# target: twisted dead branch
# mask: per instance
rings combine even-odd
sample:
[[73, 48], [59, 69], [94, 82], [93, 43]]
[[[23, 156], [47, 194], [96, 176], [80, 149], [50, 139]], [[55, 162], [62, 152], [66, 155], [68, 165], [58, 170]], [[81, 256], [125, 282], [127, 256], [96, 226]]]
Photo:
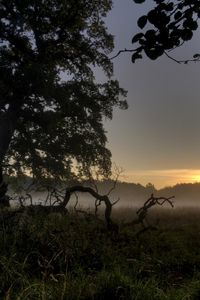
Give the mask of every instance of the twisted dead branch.
[[145, 202], [141, 208], [140, 207], [136, 213], [137, 214], [137, 218], [129, 223], [125, 224], [128, 225], [133, 225], [140, 224], [142, 225], [142, 229], [136, 233], [136, 237], [138, 237], [143, 233], [149, 230], [154, 230], [158, 228], [155, 225], [153, 226], [148, 223], [147, 218], [148, 213], [150, 208], [151, 208], [157, 205], [161, 207], [164, 203], [168, 203], [173, 209], [174, 206], [172, 201], [170, 201], [176, 197], [174, 196], [168, 197], [155, 197], [152, 193], [151, 195]]
[[[93, 174], [89, 174], [90, 176], [90, 182], [91, 186], [75, 185], [71, 187], [59, 189], [53, 186], [47, 188], [47, 195], [43, 205], [33, 205], [32, 198], [31, 194], [27, 192], [29, 188], [32, 188], [32, 185], [26, 189], [26, 196], [18, 196], [18, 200], [20, 204], [20, 209], [17, 211], [20, 213], [26, 212], [28, 214], [33, 214], [44, 213], [48, 214], [53, 212], [63, 214], [67, 214], [67, 207], [70, 201], [72, 195], [75, 195], [76, 201], [74, 207], [75, 212], [87, 214], [87, 213], [77, 208], [79, 200], [77, 193], [87, 193], [91, 195], [94, 199], [94, 205], [95, 209], [94, 214], [95, 218], [98, 218], [98, 209], [102, 203], [105, 205], [105, 210], [104, 215], [107, 227], [111, 231], [118, 232], [118, 225], [113, 222], [111, 218], [112, 208], [120, 199], [113, 202], [110, 199], [110, 195], [116, 187], [120, 175], [123, 171], [122, 169], [115, 167], [115, 176], [113, 181], [113, 185], [106, 194], [100, 194], [98, 190], [98, 180], [94, 180]], [[142, 230], [138, 234], [156, 227], [149, 224], [148, 225], [147, 216], [150, 208], [156, 205], [162, 206], [164, 203], [168, 203], [173, 208], [173, 204], [172, 200], [174, 196], [166, 198], [167, 197], [155, 197], [152, 193], [151, 196], [147, 199], [142, 207], [138, 209], [137, 214], [137, 218], [128, 223], [124, 226], [135, 225], [137, 224], [142, 225]], [[27, 200], [29, 200], [31, 204], [30, 206], [25, 205]]]
[[107, 225], [107, 227], [110, 227], [113, 222], [111, 219], [112, 206], [115, 204], [112, 204], [108, 196], [106, 195], [101, 195], [98, 193], [93, 189], [92, 188], [79, 185], [78, 185], [66, 189], [64, 198], [63, 202], [58, 205], [61, 207], [66, 208], [70, 200], [72, 194], [77, 193], [75, 192], [88, 193], [92, 196], [97, 200], [99, 201], [98, 205], [99, 205], [103, 202], [105, 205], [106, 206], [105, 211], [105, 218]]

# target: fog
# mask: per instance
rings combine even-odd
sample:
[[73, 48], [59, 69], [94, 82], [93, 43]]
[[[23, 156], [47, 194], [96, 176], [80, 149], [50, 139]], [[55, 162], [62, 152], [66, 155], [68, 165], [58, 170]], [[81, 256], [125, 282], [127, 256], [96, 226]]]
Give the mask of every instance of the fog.
[[[118, 202], [112, 207], [119, 208], [133, 208], [135, 209], [140, 208], [151, 195], [153, 193], [155, 197], [168, 197], [175, 196], [172, 200], [175, 209], [183, 207], [185, 208], [196, 207], [200, 207], [200, 184], [185, 184], [177, 185], [173, 187], [169, 187], [161, 190], [152, 189], [152, 187], [144, 187], [138, 184], [133, 184], [121, 183], [108, 195], [111, 203]], [[58, 199], [54, 196], [48, 197], [48, 192], [36, 192], [28, 193], [24, 191], [17, 195], [15, 200], [15, 193], [11, 190], [9, 194], [13, 200], [10, 204], [15, 206], [20, 204], [19, 197], [24, 205], [36, 204], [47, 205], [58, 205]], [[84, 193], [77, 193], [72, 195], [68, 205], [69, 207], [78, 209], [82, 208], [92, 210], [95, 208], [95, 200], [90, 194]], [[104, 195], [108, 194], [109, 189], [105, 185], [101, 185], [98, 190], [99, 194]], [[166, 202], [163, 204], [163, 208], [171, 208], [170, 204]], [[63, 198], [60, 195], [59, 199], [62, 201]], [[64, 197], [64, 192], [62, 193], [63, 197]], [[101, 206], [103, 208], [103, 202]]]

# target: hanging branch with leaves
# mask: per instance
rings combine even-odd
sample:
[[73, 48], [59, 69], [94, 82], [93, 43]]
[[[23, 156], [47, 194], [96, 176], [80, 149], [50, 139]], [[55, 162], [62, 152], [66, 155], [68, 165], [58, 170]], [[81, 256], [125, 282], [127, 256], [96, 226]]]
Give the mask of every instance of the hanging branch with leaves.
[[[144, 54], [152, 60], [156, 60], [159, 56], [165, 55], [177, 63], [200, 62], [200, 53], [193, 54], [193, 58], [178, 60], [171, 55], [171, 51], [181, 46], [186, 42], [192, 39], [195, 31], [198, 29], [198, 20], [200, 16], [200, 0], [176, 0], [172, 1], [164, 0], [153, 0], [152, 3], [154, 2], [154, 7], [145, 15], [140, 16], [136, 23], [142, 31], [133, 36], [132, 43], [137, 46], [133, 49], [127, 49], [121, 50], [114, 56], [111, 58], [115, 58], [124, 52], [132, 52], [132, 62], [135, 63], [138, 59], [142, 59]], [[145, 2], [145, 0], [133, 0], [135, 3], [140, 4]]]

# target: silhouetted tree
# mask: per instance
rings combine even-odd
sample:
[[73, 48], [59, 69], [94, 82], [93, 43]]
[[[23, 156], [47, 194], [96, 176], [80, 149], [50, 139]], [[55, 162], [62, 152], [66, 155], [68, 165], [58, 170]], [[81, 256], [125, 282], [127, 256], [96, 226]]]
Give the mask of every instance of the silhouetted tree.
[[156, 190], [155, 186], [151, 183], [147, 183], [145, 187], [146, 187], [146, 191], [147, 190], [149, 194], [153, 194], [157, 191]]
[[[109, 174], [111, 165], [111, 153], [106, 147], [106, 137], [103, 125], [103, 118], [112, 118], [113, 107], [117, 106], [123, 109], [127, 107], [125, 99], [126, 93], [119, 85], [118, 81], [111, 79], [113, 69], [108, 54], [113, 50], [113, 37], [108, 33], [104, 23], [104, 18], [112, 5], [112, 0], [24, 0], [1, 0], [0, 5], [0, 141], [0, 166], [8, 172], [20, 174], [28, 171], [35, 176], [65, 178], [73, 173], [73, 162], [76, 161], [80, 172], [84, 173], [89, 166], [98, 166], [102, 174]], [[97, 83], [94, 74], [94, 67], [100, 67], [109, 79], [104, 83]]]

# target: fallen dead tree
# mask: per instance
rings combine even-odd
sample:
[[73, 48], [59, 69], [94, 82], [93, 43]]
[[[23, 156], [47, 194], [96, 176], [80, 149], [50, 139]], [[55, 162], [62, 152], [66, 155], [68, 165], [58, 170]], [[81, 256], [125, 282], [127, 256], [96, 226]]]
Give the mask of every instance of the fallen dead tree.
[[173, 208], [174, 206], [172, 201], [170, 200], [176, 197], [172, 196], [167, 198], [165, 197], [155, 197], [152, 193], [150, 197], [151, 198], [148, 198], [142, 207], [137, 211], [137, 215], [138, 217], [137, 219], [133, 221], [133, 223], [137, 223], [136, 222], [144, 224], [145, 227], [144, 221], [145, 221], [150, 208], [157, 205], [161, 206], [165, 203], [167, 203]]
[[117, 202], [116, 200], [113, 204], [110, 200], [108, 194], [106, 195], [101, 195], [96, 191], [90, 187], [80, 186], [82, 185], [78, 185], [66, 189], [65, 191], [65, 195], [63, 201], [58, 205], [61, 207], [66, 208], [69, 202], [72, 195], [73, 194], [79, 192], [84, 193], [88, 193], [96, 199], [95, 202], [96, 210], [98, 205], [99, 207], [103, 202], [105, 205], [105, 220], [108, 228], [112, 228], [114, 225], [114, 224], [111, 218], [112, 208]]
[[155, 197], [154, 194], [151, 194], [151, 195], [145, 202], [141, 208], [139, 208], [137, 212], [136, 211], [137, 216], [134, 220], [124, 225], [128, 226], [132, 226], [137, 225], [137, 224], [142, 225], [142, 229], [137, 232], [136, 236], [138, 237], [138, 236], [146, 231], [150, 230], [154, 230], [158, 228], [154, 225], [149, 224], [147, 220], [147, 216], [149, 212], [149, 209], [156, 206], [161, 206], [166, 203], [168, 203], [173, 209], [174, 205], [172, 201], [175, 197], [176, 196], [166, 197]]
[[[88, 172], [89, 186], [86, 186], [77, 184], [70, 187], [64, 188], [62, 184], [60, 189], [56, 186], [52, 186], [52, 181], [51, 184], [46, 186], [42, 186], [34, 180], [26, 187], [21, 187], [22, 194], [20, 196], [19, 194], [9, 200], [12, 200], [20, 206], [10, 215], [14, 215], [20, 213], [24, 213], [30, 215], [44, 214], [55, 213], [66, 214], [69, 203], [73, 194], [76, 196], [76, 203], [73, 210], [77, 213], [84, 213], [86, 216], [87, 212], [77, 209], [78, 199], [77, 193], [87, 193], [91, 195], [94, 199], [94, 203], [95, 211], [93, 217], [98, 218], [98, 209], [103, 203], [105, 206], [105, 211], [104, 215], [107, 228], [113, 231], [118, 231], [118, 225], [113, 222], [111, 218], [112, 208], [119, 200], [112, 202], [109, 197], [110, 195], [116, 187], [120, 175], [123, 171], [122, 168], [115, 166], [112, 175], [113, 185], [106, 194], [100, 194], [98, 188], [97, 183], [99, 180], [99, 174], [96, 169], [92, 170], [91, 168]], [[47, 192], [46, 199], [41, 199], [41, 204], [34, 204], [31, 194], [34, 190], [34, 188], [42, 189]]]
[[[47, 195], [44, 201], [44, 205], [34, 205], [31, 194], [26, 190], [25, 196], [18, 196], [14, 198], [19, 201], [20, 207], [12, 214], [25, 213], [31, 215], [43, 214], [58, 213], [63, 215], [67, 213], [67, 209], [69, 205], [72, 195], [76, 195], [76, 203], [74, 207], [75, 212], [80, 213], [87, 215], [88, 213], [83, 210], [77, 209], [78, 199], [77, 193], [87, 193], [91, 195], [94, 199], [95, 211], [93, 217], [98, 218], [97, 212], [102, 203], [105, 205], [105, 210], [104, 215], [107, 228], [113, 231], [118, 231], [118, 225], [114, 223], [111, 217], [112, 213], [112, 208], [119, 200], [112, 202], [109, 197], [110, 193], [114, 190], [116, 185], [117, 178], [113, 186], [108, 193], [103, 195], [98, 192], [98, 188], [94, 181], [92, 183], [93, 187], [80, 185], [76, 185], [60, 190], [54, 187], [47, 188]], [[149, 209], [157, 205], [162, 206], [164, 203], [168, 203], [173, 208], [173, 204], [172, 200], [174, 196], [166, 198], [167, 197], [156, 197], [152, 194], [145, 202], [142, 207], [138, 209], [136, 218], [130, 222], [123, 225], [127, 226], [139, 224], [142, 226], [142, 230], [139, 232], [143, 232], [147, 230], [156, 227], [150, 225], [147, 220]], [[25, 204], [28, 198], [30, 205]]]
[[[25, 195], [20, 195], [16, 196], [11, 200], [18, 201], [19, 207], [8, 214], [13, 217], [17, 214], [22, 214], [24, 213], [28, 215], [46, 214], [55, 213], [66, 214], [68, 210], [67, 209], [71, 198], [74, 193], [78, 200], [77, 193], [87, 193], [91, 195], [95, 200], [95, 212], [94, 217], [98, 218], [97, 217], [97, 212], [99, 205], [100, 207], [103, 202], [105, 206], [105, 212], [104, 214], [107, 228], [112, 230], [116, 230], [116, 224], [112, 221], [111, 216], [112, 212], [112, 208], [119, 200], [112, 202], [110, 201], [109, 196], [112, 190], [110, 190], [107, 194], [103, 195], [98, 193], [98, 189], [94, 190], [92, 187], [88, 187], [80, 185], [76, 185], [65, 189], [59, 190], [53, 187], [52, 190], [47, 189], [47, 196], [44, 202], [44, 205], [40, 204], [33, 204], [32, 195], [26, 191]], [[77, 199], [74, 209], [77, 212], [81, 212], [76, 209], [78, 201]], [[27, 201], [29, 201], [31, 205], [26, 205]], [[47, 204], [50, 203], [50, 205]]]

